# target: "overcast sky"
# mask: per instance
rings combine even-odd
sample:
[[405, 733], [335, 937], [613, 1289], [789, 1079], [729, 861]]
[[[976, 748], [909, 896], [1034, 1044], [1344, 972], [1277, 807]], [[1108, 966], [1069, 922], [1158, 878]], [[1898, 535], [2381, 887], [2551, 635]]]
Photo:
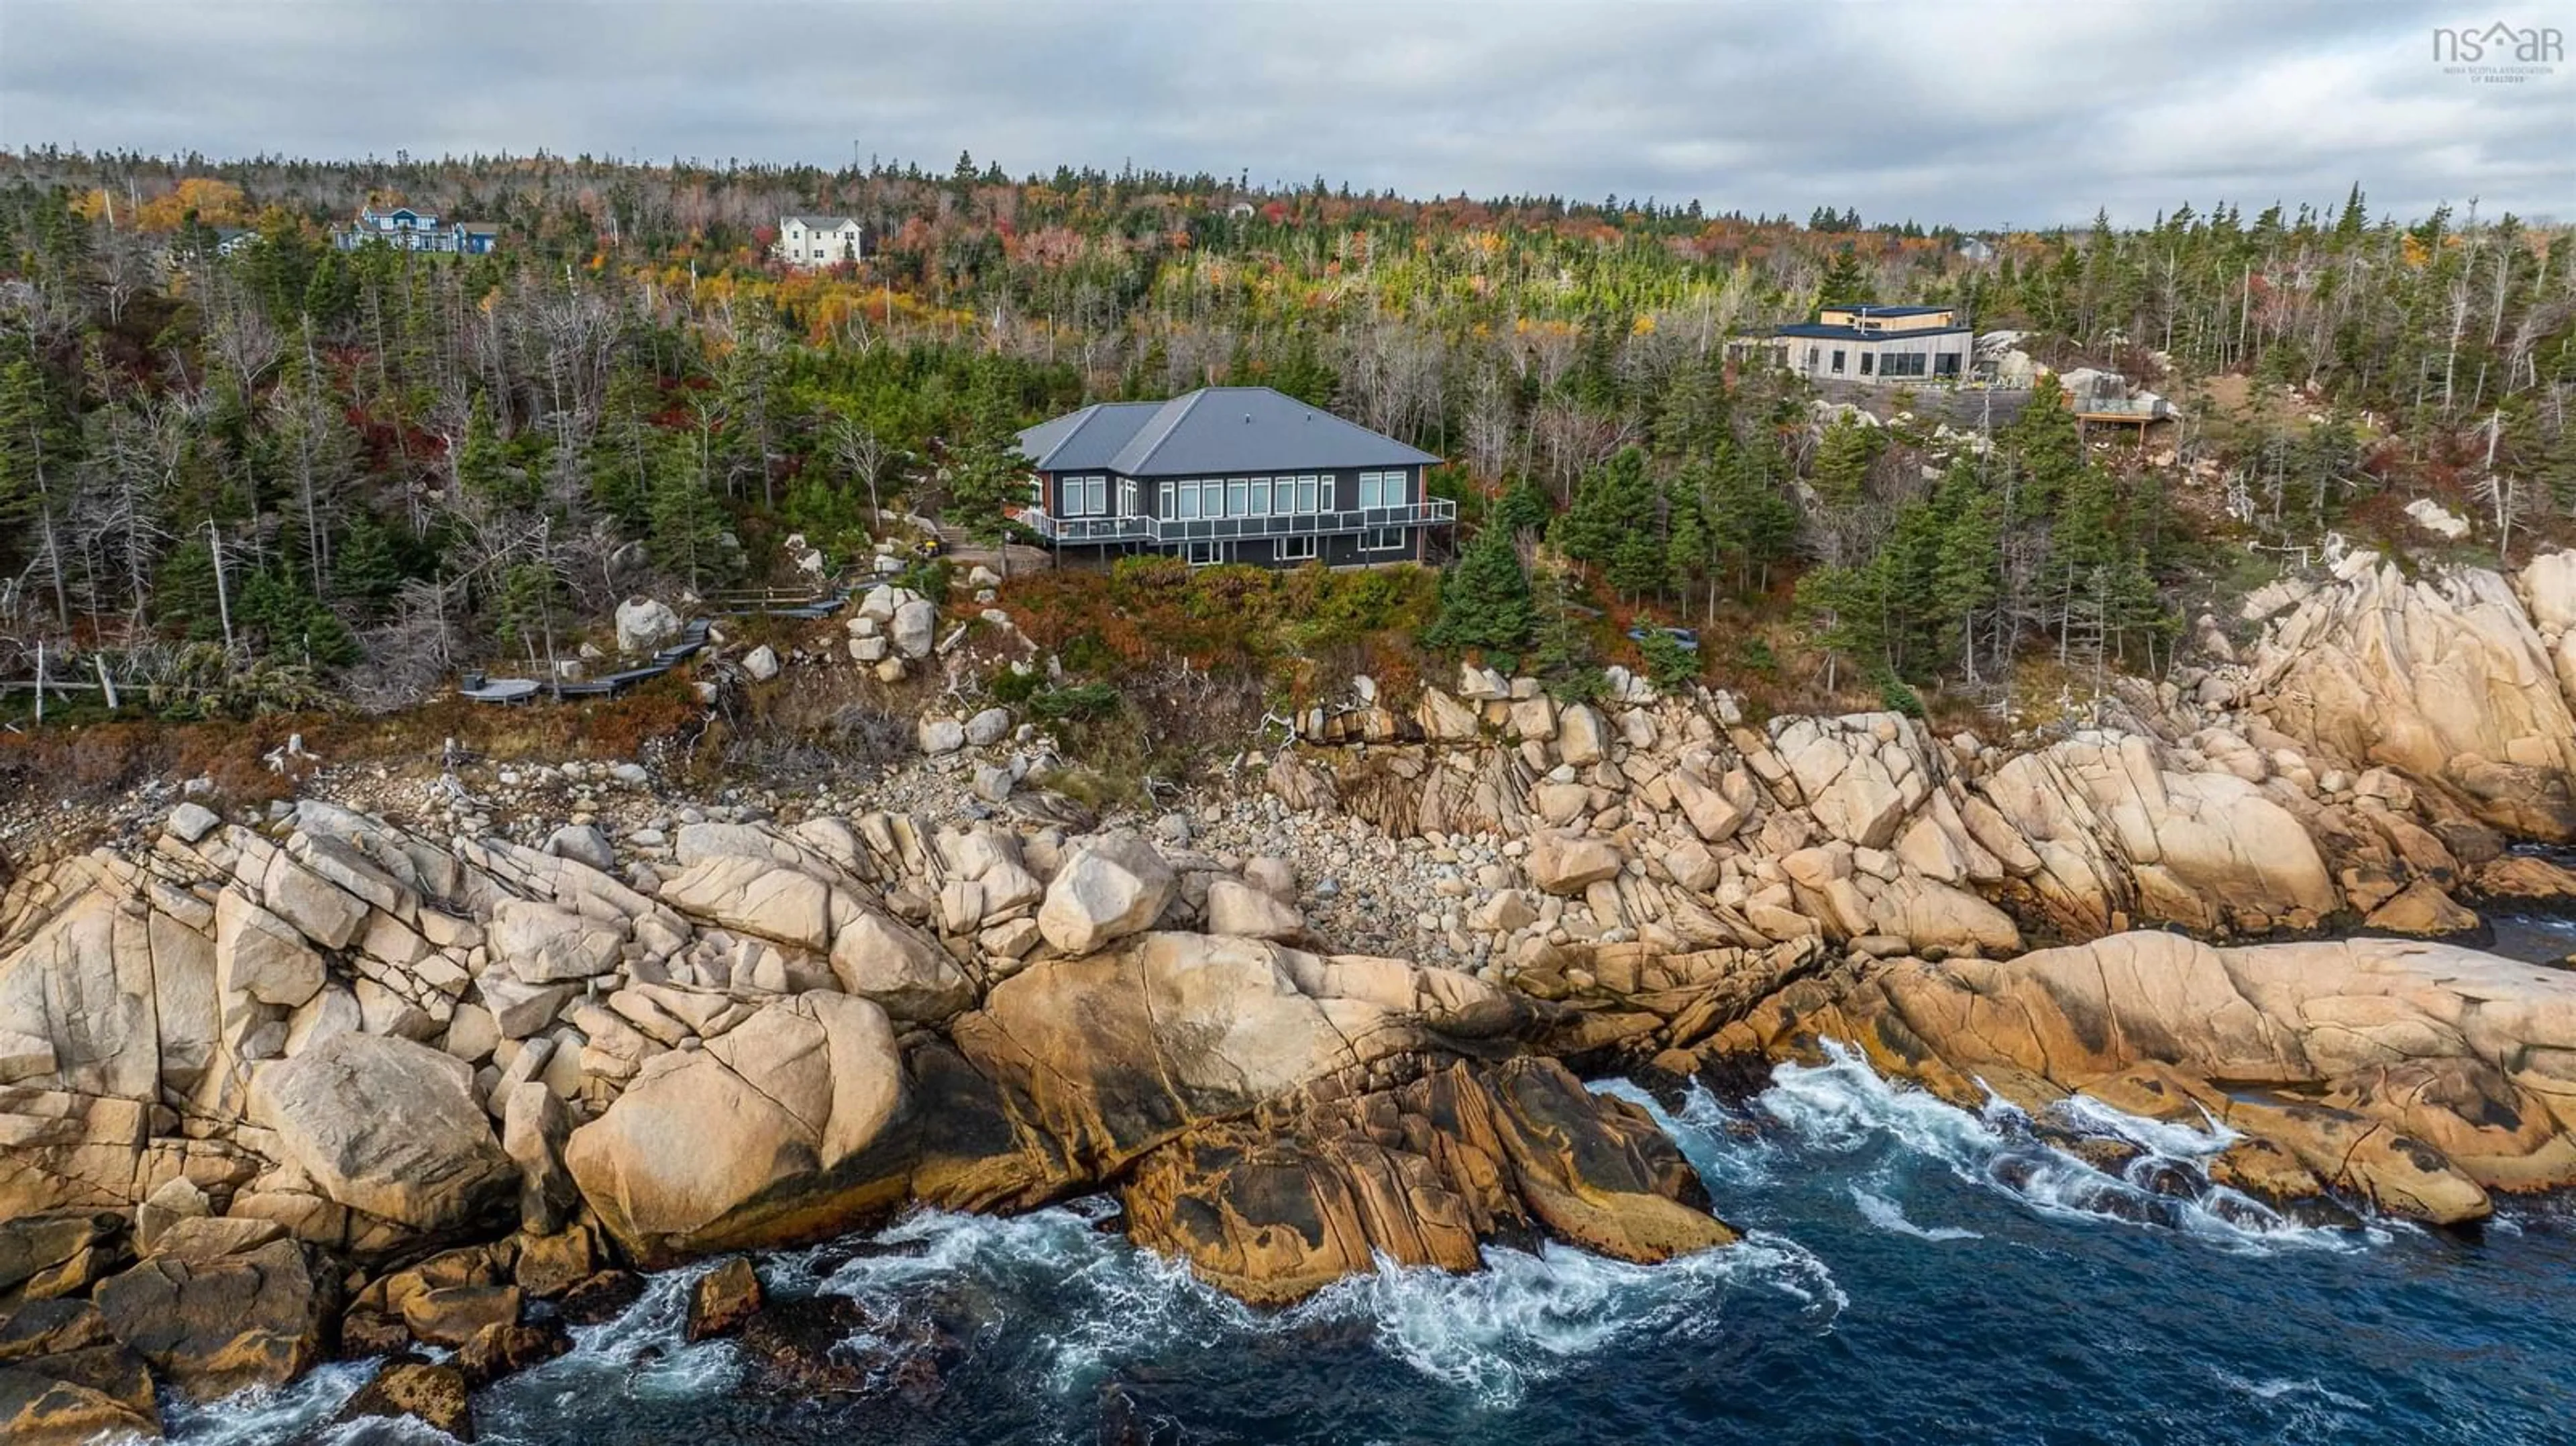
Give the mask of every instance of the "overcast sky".
[[2454, 0], [2431, 4], [2238, 0], [2233, 3], [1729, 3], [1725, 0], [1440, 4], [1204, 0], [1192, 5], [1057, 3], [658, 3], [654, 0], [0, 0], [0, 145], [338, 156], [551, 151], [846, 164], [855, 150], [947, 168], [962, 147], [1019, 175], [1065, 164], [1138, 165], [1438, 194], [1696, 197], [1712, 208], [1805, 215], [1819, 204], [1972, 227], [2083, 221], [2100, 208], [2139, 224], [2176, 203], [2336, 201], [2358, 179], [2379, 209], [2420, 213], [2440, 202], [2576, 219], [2576, 65], [2507, 85], [2447, 73], [2434, 57], [2434, 28], [2553, 24], [2576, 34], [2576, 7]]

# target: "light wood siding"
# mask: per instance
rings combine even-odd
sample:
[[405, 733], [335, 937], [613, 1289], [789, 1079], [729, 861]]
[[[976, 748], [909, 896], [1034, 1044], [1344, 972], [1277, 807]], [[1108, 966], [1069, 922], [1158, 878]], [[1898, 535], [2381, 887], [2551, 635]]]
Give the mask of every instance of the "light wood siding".
[[[1963, 331], [1920, 335], [1893, 334], [1867, 340], [1797, 337], [1779, 338], [1788, 348], [1786, 363], [1791, 370], [1820, 379], [1876, 382], [1886, 377], [1891, 383], [1926, 382], [1965, 375], [1974, 337]], [[1887, 378], [1882, 357], [1919, 353], [1926, 357], [1922, 374]], [[1937, 358], [1945, 354], [1957, 356], [1956, 370], [1944, 373]], [[1833, 354], [1838, 348], [1845, 353], [1845, 369], [1837, 374], [1832, 368]], [[1874, 362], [1868, 374], [1861, 371], [1861, 357], [1866, 353]], [[1811, 347], [1815, 356], [1812, 366], [1808, 359]]]

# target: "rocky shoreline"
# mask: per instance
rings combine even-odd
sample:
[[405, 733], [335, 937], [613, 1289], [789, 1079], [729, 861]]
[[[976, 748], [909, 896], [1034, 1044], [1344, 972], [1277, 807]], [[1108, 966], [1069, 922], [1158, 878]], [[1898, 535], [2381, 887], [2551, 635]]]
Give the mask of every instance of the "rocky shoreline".
[[2161, 685], [2130, 684], [2095, 725], [2001, 747], [1892, 714], [1750, 720], [1725, 696], [1665, 697], [1623, 678], [1605, 703], [1568, 705], [1479, 668], [1398, 708], [1371, 684], [1296, 719], [1297, 743], [1243, 759], [1235, 788], [1108, 826], [1042, 789], [1046, 740], [1001, 710], [921, 721], [922, 759], [866, 796], [670, 803], [634, 765], [457, 770], [415, 797], [321, 785], [270, 817], [228, 819], [188, 802], [110, 845], [23, 868], [0, 903], [0, 1435], [35, 1443], [159, 1429], [158, 1391], [203, 1399], [290, 1378], [340, 1354], [393, 1360], [350, 1409], [418, 1415], [462, 1435], [476, 1387], [561, 1349], [564, 1327], [631, 1300], [639, 1269], [840, 1235], [912, 1205], [999, 1212], [1113, 1192], [1129, 1236], [1251, 1302], [1288, 1303], [1379, 1260], [1473, 1270], [1482, 1243], [1554, 1240], [1644, 1263], [1731, 1242], [1691, 1167], [1643, 1110], [1580, 1084], [1602, 1074], [1726, 1082], [1846, 1041], [1882, 1072], [1970, 1105], [1993, 1094], [2036, 1114], [2076, 1092], [2134, 1114], [2234, 1130], [2210, 1178], [2272, 1209], [2357, 1209], [2447, 1225], [2483, 1218], [2496, 1195], [2576, 1185], [2576, 975], [2412, 939], [2251, 943], [2278, 934], [2462, 935], [2486, 900], [2576, 898], [2576, 878], [2512, 843], [2576, 839], [2576, 558], [2418, 578], [2358, 553], [2321, 584], [2257, 595], [2250, 650], [2205, 623], [2192, 663]]

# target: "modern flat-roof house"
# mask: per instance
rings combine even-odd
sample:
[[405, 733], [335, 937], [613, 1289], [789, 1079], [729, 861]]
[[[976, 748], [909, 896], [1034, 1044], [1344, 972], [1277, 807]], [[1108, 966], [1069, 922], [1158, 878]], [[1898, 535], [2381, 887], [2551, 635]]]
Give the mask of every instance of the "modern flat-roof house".
[[782, 215], [774, 251], [783, 262], [802, 269], [813, 269], [859, 259], [863, 253], [864, 229], [855, 219], [843, 216]]
[[1857, 304], [1821, 307], [1816, 322], [1778, 326], [1766, 335], [1739, 339], [1739, 353], [1766, 354], [1774, 364], [1811, 379], [1903, 384], [1919, 380], [1958, 380], [1968, 372], [1973, 343], [1973, 328], [1961, 323], [1957, 310], [1949, 307]]
[[1427, 534], [1455, 523], [1455, 503], [1425, 496], [1425, 469], [1441, 459], [1266, 387], [1210, 387], [1164, 402], [1098, 403], [1020, 432], [1020, 449], [1038, 478], [1034, 504], [1019, 515], [1066, 562], [1091, 562], [1138, 551], [1176, 554], [1195, 565], [1236, 562], [1282, 567], [1316, 560], [1332, 567], [1424, 559]]
[[341, 250], [354, 250], [370, 242], [379, 241], [402, 250], [452, 254], [482, 255], [492, 252], [497, 245], [498, 227], [489, 224], [464, 222], [443, 224], [437, 215], [402, 206], [381, 211], [368, 206], [347, 230], [335, 234], [335, 245]]

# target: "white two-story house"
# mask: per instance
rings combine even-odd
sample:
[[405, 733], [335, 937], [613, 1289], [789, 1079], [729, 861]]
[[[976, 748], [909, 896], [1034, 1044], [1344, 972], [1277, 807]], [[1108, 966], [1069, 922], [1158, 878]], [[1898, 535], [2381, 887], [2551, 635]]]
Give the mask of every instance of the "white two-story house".
[[863, 254], [863, 228], [855, 219], [843, 216], [788, 215], [781, 218], [775, 252], [782, 261], [799, 268], [818, 268], [859, 259]]

